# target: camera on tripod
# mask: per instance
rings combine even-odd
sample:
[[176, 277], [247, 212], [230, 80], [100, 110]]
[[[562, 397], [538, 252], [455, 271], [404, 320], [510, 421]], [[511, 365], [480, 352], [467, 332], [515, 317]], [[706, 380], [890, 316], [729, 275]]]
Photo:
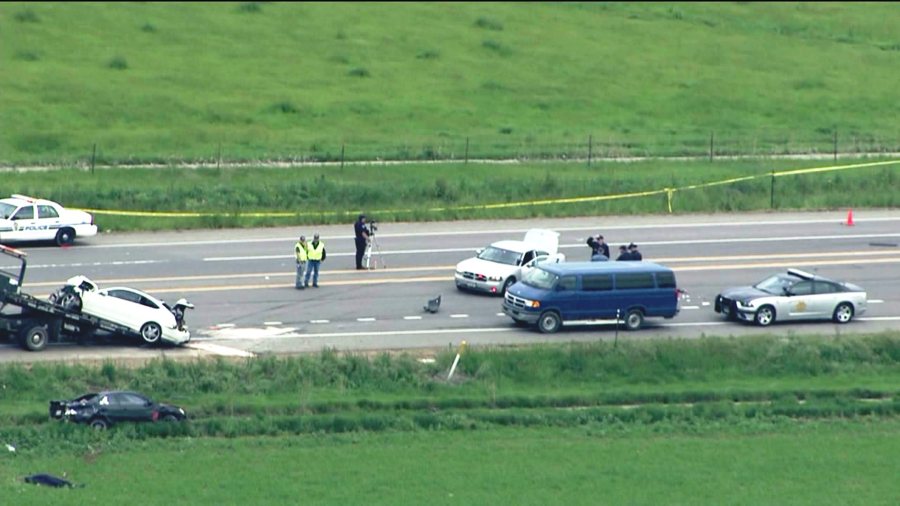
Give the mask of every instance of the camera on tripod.
[[374, 221], [369, 222], [369, 235], [374, 235], [375, 233], [378, 229], [378, 227], [377, 223], [373, 220]]

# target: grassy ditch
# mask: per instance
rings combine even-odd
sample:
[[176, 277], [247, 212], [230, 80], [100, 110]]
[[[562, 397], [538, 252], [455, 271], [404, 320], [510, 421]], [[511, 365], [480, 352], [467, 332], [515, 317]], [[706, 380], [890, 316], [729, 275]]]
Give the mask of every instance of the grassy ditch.
[[693, 421], [765, 417], [820, 418], [874, 415], [894, 416], [898, 413], [900, 342], [895, 335], [883, 334], [854, 338], [712, 338], [624, 343], [617, 346], [605, 343], [536, 346], [523, 350], [485, 348], [469, 351], [461, 362], [458, 381], [448, 383], [444, 377], [454, 355], [444, 352], [434, 364], [422, 364], [407, 355], [370, 357], [325, 352], [319, 355], [284, 358], [269, 357], [237, 362], [219, 360], [184, 363], [162, 360], [134, 369], [108, 362], [100, 366], [43, 365], [11, 365], [0, 369], [1, 399], [7, 408], [0, 417], [0, 436], [29, 441], [69, 440], [84, 429], [46, 421], [47, 401], [103, 389], [134, 389], [187, 408], [193, 421], [182, 425], [153, 425], [128, 428], [127, 433], [136, 438], [180, 436], [203, 437], [439, 429], [473, 429], [497, 426], [575, 426], [590, 422], [645, 423], [668, 420]]
[[[865, 163], [871, 160], [809, 161], [753, 161], [601, 163], [592, 165], [565, 163], [506, 165], [452, 164], [397, 166], [371, 166], [230, 169], [111, 169], [92, 172], [72, 169], [46, 172], [13, 172], [4, 174], [4, 191], [44, 197], [70, 206], [114, 212], [96, 215], [99, 226], [106, 230], [142, 230], [235, 227], [339, 223], [353, 221], [360, 210], [381, 221], [409, 221], [668, 213], [666, 188], [681, 189], [672, 193], [672, 212], [720, 212], [792, 209], [820, 209], [900, 206], [900, 194], [892, 190], [900, 183], [900, 164], [854, 168], [847, 170], [771, 177], [772, 172]], [[531, 204], [491, 208], [487, 205], [569, 198], [637, 194], [644, 192], [652, 194], [573, 203]], [[132, 216], [118, 212], [197, 213], [201, 216]], [[752, 179], [696, 188], [690, 186], [756, 176]]]
[[[841, 152], [897, 150], [896, 95], [898, 42], [894, 28], [897, 12], [890, 3], [685, 3], [676, 5], [635, 3], [536, 3], [525, 9], [506, 3], [339, 4], [246, 2], [223, 5], [184, 2], [177, 5], [8, 2], [0, 7], [1, 122], [16, 128], [0, 138], [0, 163], [128, 162], [181, 160], [340, 159], [432, 159], [525, 156], [641, 155], [706, 154], [711, 142], [719, 153], [830, 152], [836, 140]], [[70, 30], [71, 19], [86, 20], [77, 31]]]

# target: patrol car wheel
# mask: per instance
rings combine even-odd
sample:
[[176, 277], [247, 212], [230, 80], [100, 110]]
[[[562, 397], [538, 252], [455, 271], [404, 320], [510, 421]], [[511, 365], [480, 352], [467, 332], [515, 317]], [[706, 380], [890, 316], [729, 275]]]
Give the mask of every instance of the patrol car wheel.
[[542, 313], [538, 321], [538, 329], [543, 333], [554, 333], [559, 330], [561, 323], [560, 317], [557, 313], [550, 311]]
[[99, 430], [104, 430], [108, 428], [109, 424], [105, 419], [101, 418], [94, 418], [89, 424], [92, 429]]
[[854, 310], [852, 304], [845, 302], [841, 302], [836, 308], [833, 314], [833, 320], [837, 323], [847, 323], [851, 321], [854, 315]]
[[58, 246], [66, 246], [71, 245], [74, 241], [75, 237], [75, 233], [74, 229], [70, 228], [62, 228], [57, 232], [55, 240]]
[[49, 334], [47, 327], [43, 325], [33, 325], [35, 326], [26, 327], [22, 332], [20, 336], [21, 342], [24, 348], [30, 351], [40, 351], [45, 348], [48, 342]]
[[141, 337], [145, 343], [150, 345], [155, 344], [159, 342], [162, 332], [160, 325], [154, 322], [148, 322], [143, 325], [140, 330]]
[[178, 419], [175, 415], [171, 414], [166, 414], [161, 420], [164, 422], [176, 422], [179, 420]]
[[509, 277], [504, 283], [502, 289], [501, 294], [505, 296], [506, 293], [511, 286], [516, 283], [516, 279], [513, 277]]
[[635, 309], [629, 311], [626, 317], [625, 322], [625, 326], [627, 330], [636, 330], [640, 329], [643, 323], [644, 317], [642, 311]]
[[760, 308], [756, 313], [754, 319], [757, 325], [762, 326], [767, 326], [774, 322], [776, 318], [775, 315], [775, 309], [771, 306], [767, 305]]

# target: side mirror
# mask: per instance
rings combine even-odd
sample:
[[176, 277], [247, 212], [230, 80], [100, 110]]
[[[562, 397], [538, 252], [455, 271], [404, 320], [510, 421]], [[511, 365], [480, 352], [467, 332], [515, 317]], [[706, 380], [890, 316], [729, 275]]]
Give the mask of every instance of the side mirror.
[[475, 254], [477, 255], [480, 255], [484, 250], [484, 248], [478, 248], [475, 250]]

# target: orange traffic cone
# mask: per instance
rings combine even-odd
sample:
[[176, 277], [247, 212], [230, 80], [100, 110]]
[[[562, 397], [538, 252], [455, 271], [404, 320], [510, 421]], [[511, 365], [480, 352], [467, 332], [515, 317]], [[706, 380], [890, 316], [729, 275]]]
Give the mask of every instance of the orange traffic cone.
[[847, 219], [845, 225], [848, 226], [854, 226], [853, 215], [852, 209], [851, 208], [848, 212]]

